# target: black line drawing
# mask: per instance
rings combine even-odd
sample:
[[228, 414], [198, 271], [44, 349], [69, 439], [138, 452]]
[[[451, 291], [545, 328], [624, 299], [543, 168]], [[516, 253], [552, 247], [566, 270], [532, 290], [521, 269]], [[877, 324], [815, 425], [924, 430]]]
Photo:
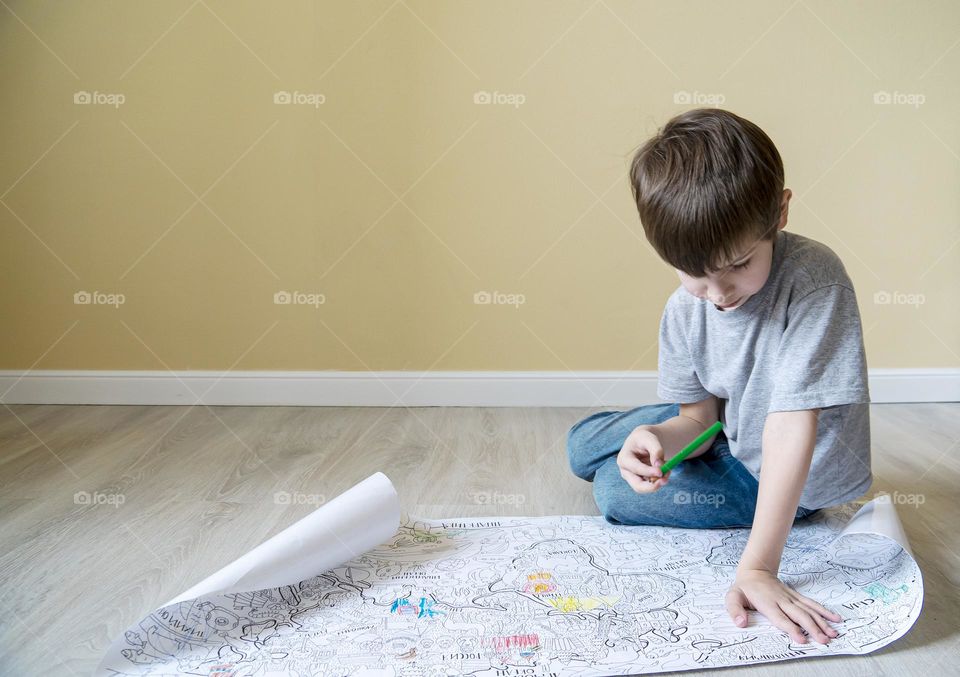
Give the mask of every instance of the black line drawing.
[[825, 512], [795, 526], [784, 552], [781, 576], [785, 582], [841, 614], [840, 635], [828, 645], [794, 643], [761, 616], [752, 614], [749, 628], [736, 628], [728, 618], [722, 601], [746, 538], [747, 530], [699, 530], [613, 526], [599, 517], [577, 516], [429, 520], [405, 518], [393, 539], [348, 562], [298, 584], [250, 592], [205, 596], [158, 609], [127, 631], [100, 670], [106, 675], [365, 675], [469, 675], [483, 677], [632, 674], [726, 666], [845, 653], [866, 653], [894, 641], [908, 631], [920, 612], [923, 590], [921, 573], [911, 553], [893, 538], [870, 533], [838, 534], [857, 510], [851, 505]]

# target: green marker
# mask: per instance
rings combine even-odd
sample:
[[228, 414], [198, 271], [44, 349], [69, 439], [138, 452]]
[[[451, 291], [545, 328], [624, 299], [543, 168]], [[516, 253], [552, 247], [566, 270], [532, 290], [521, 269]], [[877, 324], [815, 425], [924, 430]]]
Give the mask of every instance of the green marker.
[[[722, 430], [722, 422], [717, 421], [697, 437], [677, 454], [663, 464], [660, 469], [664, 475], [684, 460], [699, 447], [709, 438]], [[649, 478], [655, 480], [660, 478]]]

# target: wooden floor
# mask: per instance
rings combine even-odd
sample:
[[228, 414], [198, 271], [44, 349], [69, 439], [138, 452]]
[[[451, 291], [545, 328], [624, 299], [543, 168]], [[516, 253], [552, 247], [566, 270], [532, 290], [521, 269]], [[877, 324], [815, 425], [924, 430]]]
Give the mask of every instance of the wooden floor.
[[[589, 484], [570, 474], [565, 455], [566, 430], [595, 409], [198, 407], [0, 405], [0, 675], [89, 675], [112, 639], [148, 612], [314, 509], [310, 504], [281, 505], [274, 500], [275, 492], [336, 495], [377, 471], [383, 471], [396, 485], [404, 512], [417, 516], [597, 514]], [[723, 670], [723, 674], [778, 675], [887, 675], [902, 677], [960, 674], [960, 404], [872, 405], [874, 483], [869, 495], [883, 491], [921, 496], [922, 505], [900, 504], [898, 511], [926, 580], [924, 610], [913, 630], [889, 647], [868, 656], [813, 659]], [[501, 503], [477, 504], [474, 493], [486, 491], [509, 497]], [[113, 503], [83, 504], [83, 492], [116, 497]]]

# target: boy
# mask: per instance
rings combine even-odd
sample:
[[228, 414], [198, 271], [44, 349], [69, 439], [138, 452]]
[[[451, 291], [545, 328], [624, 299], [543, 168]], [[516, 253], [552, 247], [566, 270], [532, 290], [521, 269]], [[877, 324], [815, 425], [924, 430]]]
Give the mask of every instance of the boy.
[[[777, 577], [783, 547], [794, 520], [862, 495], [871, 486], [869, 398], [861, 325], [854, 288], [840, 259], [826, 245], [784, 230], [792, 191], [785, 189], [782, 160], [771, 139], [755, 124], [721, 109], [695, 109], [676, 116], [634, 155], [630, 172], [632, 190], [646, 237], [661, 258], [678, 271], [681, 285], [668, 299], [660, 322], [658, 396], [670, 403], [594, 414], [572, 426], [567, 441], [572, 472], [591, 482], [598, 507], [609, 523], [700, 528], [753, 527], [725, 602], [735, 625], [745, 628], [747, 608], [756, 609], [798, 643], [807, 643], [801, 628], [822, 644], [838, 634], [826, 621], [841, 621], [838, 615], [787, 587]], [[724, 428], [664, 477], [658, 467], [718, 419]]]

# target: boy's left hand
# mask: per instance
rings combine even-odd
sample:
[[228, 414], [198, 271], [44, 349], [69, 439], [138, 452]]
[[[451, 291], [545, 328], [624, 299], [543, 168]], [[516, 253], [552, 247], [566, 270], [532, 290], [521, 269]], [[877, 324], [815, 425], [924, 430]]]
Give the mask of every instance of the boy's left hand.
[[828, 625], [827, 621], [840, 622], [843, 618], [814, 601], [793, 591], [768, 570], [738, 570], [735, 580], [726, 596], [726, 608], [737, 627], [747, 627], [747, 608], [752, 608], [764, 615], [772, 624], [787, 633], [794, 642], [802, 644], [807, 642], [801, 627], [820, 643], [827, 644], [830, 639], [838, 636], [838, 632]]

